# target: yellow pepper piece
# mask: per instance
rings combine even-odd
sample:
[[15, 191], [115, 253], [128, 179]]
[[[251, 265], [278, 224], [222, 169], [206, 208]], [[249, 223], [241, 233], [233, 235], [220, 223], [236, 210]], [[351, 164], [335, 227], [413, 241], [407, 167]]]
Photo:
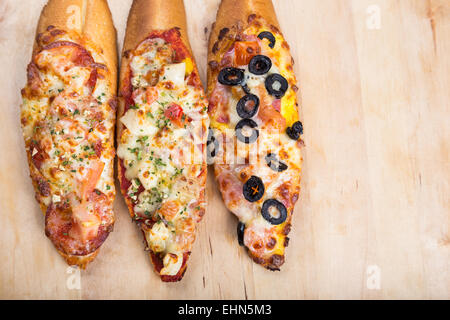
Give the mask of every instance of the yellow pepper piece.
[[186, 75], [190, 75], [192, 72], [194, 68], [192, 60], [189, 57], [184, 60], [184, 61], [186, 69]]

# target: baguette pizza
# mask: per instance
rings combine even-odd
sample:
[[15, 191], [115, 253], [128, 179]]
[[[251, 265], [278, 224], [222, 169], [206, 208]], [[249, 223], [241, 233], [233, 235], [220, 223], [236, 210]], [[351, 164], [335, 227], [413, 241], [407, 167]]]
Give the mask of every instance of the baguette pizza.
[[207, 171], [206, 160], [206, 147], [208, 123], [207, 102], [188, 40], [184, 5], [182, 0], [134, 0], [129, 15], [120, 73], [118, 127], [118, 168], [120, 185], [132, 218], [139, 226], [144, 236], [146, 248], [156, 271], [163, 282], [173, 282], [181, 280], [184, 274], [195, 237], [196, 228], [205, 212], [205, 188]]
[[115, 192], [113, 177], [114, 152], [114, 133], [115, 127], [117, 75], [116, 36], [107, 0], [49, 0], [41, 13], [31, 60], [27, 70], [27, 83], [22, 92], [21, 120], [31, 178], [36, 192], [35, 196], [45, 216], [45, 233], [69, 265], [76, 265], [83, 268], [95, 258], [100, 247], [112, 230], [114, 222], [113, 203]]
[[225, 204], [239, 218], [238, 231], [239, 244], [245, 246], [249, 254], [255, 262], [271, 270], [279, 270], [285, 259], [285, 249], [288, 244], [293, 210], [299, 196], [302, 159], [301, 150], [303, 143], [300, 137], [303, 132], [303, 127], [299, 119], [296, 93], [298, 89], [293, 69], [293, 62], [288, 45], [281, 32], [271, 0], [222, 0], [210, 37], [208, 52], [208, 82], [209, 114], [211, 122], [211, 130], [208, 142], [208, 153], [213, 158], [215, 176]]

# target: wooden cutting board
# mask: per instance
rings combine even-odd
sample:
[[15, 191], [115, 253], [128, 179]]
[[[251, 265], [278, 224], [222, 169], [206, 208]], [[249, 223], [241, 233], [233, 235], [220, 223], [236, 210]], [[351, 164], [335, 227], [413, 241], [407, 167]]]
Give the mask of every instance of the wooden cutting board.
[[[290, 246], [287, 251], [287, 261], [281, 272], [271, 273], [254, 264], [237, 244], [235, 233], [237, 221], [225, 208], [211, 175], [208, 181], [208, 211], [201, 225], [185, 279], [181, 283], [163, 284], [155, 274], [143, 248], [141, 234], [131, 222], [122, 197], [118, 194], [115, 205], [117, 220], [114, 231], [103, 246], [95, 262], [77, 278], [79, 271], [69, 269], [43, 233], [44, 218], [35, 202], [28, 171], [19, 122], [20, 91], [26, 80], [25, 68], [29, 61], [36, 23], [45, 0], [1, 0], [0, 5], [0, 112], [0, 298], [39, 299], [110, 299], [114, 298], [147, 299], [305, 299], [345, 298], [384, 299], [389, 298], [450, 299], [450, 1], [443, 0], [274, 0], [279, 19], [296, 61], [295, 70], [299, 80], [306, 145], [301, 198], [297, 206]], [[186, 0], [191, 41], [204, 81], [205, 77], [207, 37], [220, 0]], [[124, 38], [126, 20], [131, 0], [109, 0], [120, 41]]]

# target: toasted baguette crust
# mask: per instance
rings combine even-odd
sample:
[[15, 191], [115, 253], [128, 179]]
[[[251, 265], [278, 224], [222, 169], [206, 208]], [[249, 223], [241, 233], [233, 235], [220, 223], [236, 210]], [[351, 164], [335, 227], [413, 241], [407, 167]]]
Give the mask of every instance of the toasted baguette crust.
[[220, 31], [224, 28], [234, 25], [240, 21], [241, 23], [245, 23], [251, 14], [255, 14], [264, 17], [267, 22], [279, 28], [279, 25], [275, 11], [271, 0], [222, 0], [217, 13], [216, 21], [211, 32], [209, 46], [209, 52], [211, 51], [214, 44], [213, 39], [217, 39]]
[[[101, 49], [110, 73], [110, 81], [113, 92], [117, 91], [117, 72], [118, 64], [116, 38], [116, 32], [108, 5], [107, 0], [49, 0], [42, 10], [38, 24], [36, 35], [42, 33], [50, 26], [54, 26], [60, 29], [68, 31], [73, 30], [86, 37]], [[35, 41], [33, 55], [38, 45]]]
[[[219, 37], [220, 31], [225, 28], [230, 28], [233, 26], [241, 25], [242, 26], [246, 25], [250, 15], [257, 15], [263, 17], [271, 25], [279, 29], [279, 24], [273, 4], [271, 0], [222, 0], [218, 10], [216, 20], [212, 27], [209, 40], [208, 49], [208, 61], [216, 60], [222, 54], [221, 52], [213, 53], [213, 48]], [[211, 75], [209, 67], [208, 69], [208, 96], [211, 92], [211, 90], [214, 83], [214, 79]]]
[[[43, 9], [37, 27], [36, 36], [46, 31], [49, 26], [53, 26], [66, 31], [74, 31], [87, 38], [101, 50], [109, 70], [108, 79], [111, 85], [111, 90], [114, 94], [117, 90], [117, 62], [116, 39], [116, 31], [114, 27], [112, 17], [106, 0], [49, 0]], [[87, 255], [83, 256], [68, 255], [61, 251], [57, 250], [69, 265], [76, 265], [83, 269], [97, 256], [100, 248], [95, 251]], [[37, 43], [35, 40], [33, 52], [33, 57], [37, 52]]]
[[58, 251], [62, 257], [66, 260], [67, 264], [73, 266], [77, 266], [82, 269], [86, 269], [87, 265], [93, 261], [95, 259], [99, 252], [100, 248], [90, 254], [83, 256], [68, 255], [64, 253], [59, 250]]
[[176, 27], [180, 28], [180, 32], [185, 45], [190, 49], [187, 33], [187, 29], [185, 9], [183, 0], [134, 0], [129, 14], [123, 52], [135, 49], [140, 42], [150, 33], [154, 30], [167, 30]]
[[[118, 96], [119, 102], [117, 118], [117, 141], [119, 143], [123, 128], [123, 124], [119, 120], [124, 114], [125, 106], [125, 102], [122, 95], [128, 74], [128, 67], [131, 61], [130, 56], [126, 53], [136, 49], [141, 42], [155, 30], [168, 30], [174, 28], [178, 28], [181, 35], [181, 39], [183, 43], [189, 51], [192, 60], [194, 71], [198, 73], [197, 65], [193, 56], [192, 51], [187, 33], [187, 24], [184, 4], [183, 0], [134, 0], [128, 16], [127, 26], [121, 60], [121, 64], [119, 82], [119, 92]], [[131, 216], [133, 216], [133, 203], [125, 196], [125, 200]], [[118, 174], [119, 181], [123, 180], [124, 173], [119, 167]], [[179, 272], [183, 276], [188, 264], [184, 264]], [[153, 265], [154, 264], [150, 253], [149, 255]], [[181, 280], [182, 276], [177, 281]]]

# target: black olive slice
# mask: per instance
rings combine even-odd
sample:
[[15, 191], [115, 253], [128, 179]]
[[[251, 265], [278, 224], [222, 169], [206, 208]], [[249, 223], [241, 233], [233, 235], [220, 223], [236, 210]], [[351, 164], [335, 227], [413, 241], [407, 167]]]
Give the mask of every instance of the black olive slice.
[[239, 101], [237, 105], [237, 112], [240, 117], [245, 119], [246, 118], [251, 118], [257, 114], [259, 108], [260, 102], [259, 98], [255, 95], [251, 94], [247, 94], [242, 98]]
[[[262, 211], [261, 211], [263, 218], [273, 225], [279, 225], [286, 221], [287, 217], [287, 210], [285, 206], [280, 202], [274, 199], [270, 199], [265, 201], [262, 207]], [[275, 217], [270, 213], [270, 208], [274, 208], [278, 211], [278, 215], [279, 216]]]
[[244, 240], [245, 224], [243, 222], [239, 222], [237, 228], [237, 232], [238, 242], [240, 246], [244, 246]]
[[250, 94], [251, 93], [250, 89], [247, 84], [243, 84], [242, 87], [243, 91], [247, 94]]
[[269, 94], [274, 96], [278, 99], [281, 99], [285, 94], [288, 89], [288, 85], [289, 86], [287, 81], [284, 77], [279, 74], [270, 74], [266, 79], [265, 84], [266, 90], [267, 90]]
[[214, 158], [216, 155], [219, 148], [219, 143], [215, 137], [212, 129], [210, 128], [208, 133], [207, 148], [207, 157], [210, 159]]
[[250, 202], [255, 202], [259, 200], [263, 197], [265, 190], [264, 184], [260, 178], [255, 176], [252, 176], [251, 178], [247, 180], [245, 184], [243, 186], [243, 194], [246, 200]]
[[268, 39], [270, 42], [269, 47], [273, 49], [275, 45], [276, 41], [276, 40], [273, 34], [267, 31], [263, 31], [265, 32], [261, 32], [258, 36], [258, 38], [262, 40], [264, 39]]
[[288, 169], [288, 166], [284, 163], [279, 160], [275, 154], [271, 153], [269, 153], [265, 158], [266, 161], [268, 166], [274, 171], [278, 172], [282, 172]]
[[229, 86], [233, 86], [241, 84], [244, 79], [244, 70], [236, 68], [228, 67], [223, 69], [222, 69], [219, 74], [218, 79], [219, 83]]
[[298, 132], [301, 136], [303, 133], [303, 124], [299, 121], [298, 121], [294, 123], [292, 127], [293, 131]]
[[[240, 121], [239, 121], [235, 128], [237, 139], [242, 142], [248, 144], [253, 143], [257, 140], [259, 136], [259, 132], [256, 128], [258, 126], [256, 122], [250, 119], [244, 119]], [[244, 135], [242, 131], [244, 127], [248, 127], [252, 129], [252, 134], [249, 136]]]
[[288, 127], [286, 130], [286, 132], [290, 138], [294, 140], [298, 140], [303, 133], [303, 126], [301, 122], [299, 120], [292, 125], [292, 127]]
[[272, 62], [270, 58], [266, 56], [262, 55], [256, 55], [250, 60], [249, 65], [249, 70], [252, 74], [259, 75], [263, 75], [267, 73], [268, 73], [272, 66]]

